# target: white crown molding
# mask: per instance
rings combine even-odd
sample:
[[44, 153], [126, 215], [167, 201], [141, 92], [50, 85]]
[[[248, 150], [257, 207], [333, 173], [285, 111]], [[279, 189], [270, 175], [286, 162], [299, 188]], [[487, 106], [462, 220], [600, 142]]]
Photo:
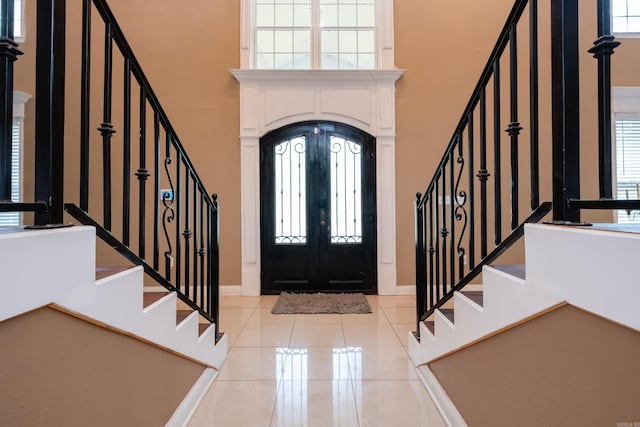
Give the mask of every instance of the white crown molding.
[[393, 84], [402, 76], [405, 70], [401, 69], [377, 70], [265, 70], [243, 69], [231, 69], [231, 74], [241, 83], [279, 84], [285, 82], [288, 84], [307, 84], [311, 83], [316, 84], [333, 84], [337, 83], [346, 84], [361, 83], [365, 84], [380, 83]]

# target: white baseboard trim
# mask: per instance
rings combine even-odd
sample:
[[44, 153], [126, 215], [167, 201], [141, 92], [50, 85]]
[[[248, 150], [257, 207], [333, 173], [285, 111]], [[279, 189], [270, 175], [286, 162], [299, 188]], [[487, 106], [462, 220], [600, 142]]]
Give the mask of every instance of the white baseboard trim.
[[449, 427], [466, 427], [467, 425], [459, 412], [435, 376], [426, 364], [419, 366], [416, 370], [435, 406], [445, 423]]
[[187, 394], [176, 410], [171, 418], [167, 423], [165, 427], [186, 427], [205, 395], [208, 391], [217, 375], [218, 371], [211, 368], [206, 368]]

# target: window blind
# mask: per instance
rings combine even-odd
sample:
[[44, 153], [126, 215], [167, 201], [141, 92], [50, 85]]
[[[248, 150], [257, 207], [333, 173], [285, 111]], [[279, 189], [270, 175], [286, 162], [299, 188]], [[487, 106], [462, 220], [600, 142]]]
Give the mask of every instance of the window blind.
[[[633, 200], [640, 199], [640, 114], [636, 117], [620, 115], [616, 115], [615, 126], [616, 150], [616, 177], [617, 191], [616, 198], [619, 200]], [[619, 223], [640, 223], [640, 212], [636, 211], [629, 213], [622, 210], [617, 213]]]
[[[12, 157], [11, 162], [12, 166], [11, 173], [11, 193], [13, 202], [19, 202], [21, 199], [21, 184], [20, 180], [21, 174], [22, 122], [22, 118], [14, 118], [12, 124]], [[20, 213], [16, 212], [7, 212], [5, 213], [0, 213], [0, 226], [14, 226], [20, 224]]]

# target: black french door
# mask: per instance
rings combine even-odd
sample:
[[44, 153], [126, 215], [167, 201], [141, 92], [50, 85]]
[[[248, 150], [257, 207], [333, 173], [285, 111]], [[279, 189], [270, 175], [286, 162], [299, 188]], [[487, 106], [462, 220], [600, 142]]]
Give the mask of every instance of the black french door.
[[329, 122], [305, 122], [292, 125], [271, 132], [260, 139], [261, 160], [260, 165], [261, 223], [261, 289], [263, 294], [272, 294], [284, 291], [307, 292], [377, 292], [376, 258], [375, 139], [370, 135], [348, 125]]

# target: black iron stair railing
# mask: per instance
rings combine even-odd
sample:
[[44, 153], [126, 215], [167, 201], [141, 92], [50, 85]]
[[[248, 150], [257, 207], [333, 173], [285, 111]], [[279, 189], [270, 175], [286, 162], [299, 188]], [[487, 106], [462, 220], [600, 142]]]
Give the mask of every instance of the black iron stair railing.
[[[6, 165], [7, 153], [11, 154], [11, 123], [13, 88], [13, 66], [19, 51], [13, 37], [13, 1], [2, 0], [0, 4], [0, 78], [2, 82], [0, 114], [0, 211], [34, 211], [36, 225], [47, 226], [63, 223], [64, 209], [81, 223], [95, 226], [98, 236], [134, 264], [143, 266], [146, 276], [178, 295], [182, 302], [215, 325], [216, 340], [219, 338], [218, 294], [219, 282], [219, 205], [216, 195], [210, 196], [174, 129], [115, 18], [105, 0], [82, 0], [82, 14], [81, 67], [78, 80], [65, 82], [70, 70], [66, 69], [66, 0], [37, 0], [35, 203], [10, 203], [10, 166]], [[75, 165], [64, 166], [65, 136], [75, 132], [80, 136], [78, 178], [72, 176]], [[65, 105], [65, 90], [71, 84], [80, 84], [80, 105]], [[63, 193], [65, 180], [78, 183], [79, 197], [77, 203]], [[65, 129], [65, 114], [77, 114], [80, 118], [79, 129]], [[96, 82], [100, 82], [100, 94], [96, 95]], [[93, 19], [93, 11], [97, 11], [100, 20]], [[91, 151], [99, 143], [102, 150]], [[96, 123], [97, 111], [101, 120]]]
[[[484, 265], [492, 262], [523, 235], [525, 223], [539, 221], [553, 209], [553, 223], [580, 225], [580, 209], [639, 209], [640, 200], [612, 200], [611, 111], [611, 56], [619, 43], [611, 33], [611, 0], [597, 0], [597, 17], [598, 37], [590, 51], [598, 62], [598, 104], [599, 200], [580, 199], [580, 105], [578, 0], [550, 0], [551, 61], [550, 88], [552, 166], [543, 172], [551, 178], [552, 203], [540, 201], [540, 170], [539, 67], [538, 0], [518, 0], [514, 4], [495, 46], [431, 181], [424, 194], [418, 193], [415, 205], [417, 324], [416, 337], [420, 332], [420, 322], [428, 317], [480, 274]], [[520, 44], [518, 33], [524, 26], [528, 31], [525, 48], [529, 57], [524, 59], [518, 55]], [[521, 93], [523, 73], [517, 71], [522, 64], [528, 65], [528, 94]], [[523, 134], [528, 134], [528, 151], [522, 151]], [[528, 182], [523, 182], [521, 170], [530, 170]], [[506, 98], [508, 105], [508, 115], [501, 110]], [[503, 130], [508, 135], [508, 143], [501, 138]], [[523, 115], [521, 109], [526, 103], [529, 111]], [[521, 215], [522, 208], [529, 208], [529, 214]], [[508, 209], [509, 218], [502, 218]], [[503, 188], [508, 181], [508, 191]], [[531, 202], [525, 206], [526, 197]]]
[[[515, 2], [495, 46], [431, 181], [423, 194], [418, 193], [415, 204], [416, 231], [416, 254], [417, 334], [419, 338], [419, 323], [445, 304], [458, 291], [480, 274], [483, 266], [492, 262], [523, 235], [524, 223], [540, 221], [551, 209], [551, 203], [540, 203], [538, 111], [539, 107], [538, 56], [538, 27], [537, 0]], [[523, 115], [520, 107], [519, 78], [518, 33], [521, 18], [528, 7], [528, 78], [529, 94], [528, 111]], [[520, 170], [530, 170], [528, 184], [524, 185], [520, 178]], [[523, 130], [528, 131], [528, 150], [523, 153], [521, 147], [524, 142]], [[509, 190], [504, 189], [503, 173], [509, 173]], [[519, 214], [527, 203], [529, 212], [524, 218]], [[503, 99], [508, 98], [508, 109], [503, 111]], [[508, 140], [502, 137], [504, 131]]]

